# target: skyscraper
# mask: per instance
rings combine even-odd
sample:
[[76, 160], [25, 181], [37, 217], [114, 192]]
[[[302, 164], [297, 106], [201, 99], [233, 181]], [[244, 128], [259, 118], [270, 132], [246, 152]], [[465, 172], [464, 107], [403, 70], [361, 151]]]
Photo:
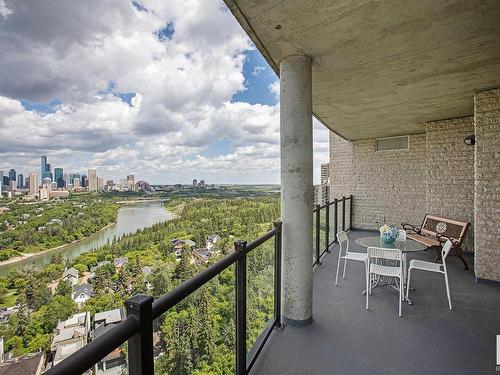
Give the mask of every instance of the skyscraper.
[[45, 156], [41, 156], [40, 172], [40, 176], [42, 180], [43, 179], [47, 170], [47, 157]]
[[321, 165], [321, 184], [329, 184], [329, 163], [324, 163], [322, 164]]
[[33, 173], [29, 175], [29, 194], [32, 195], [39, 195], [39, 190], [40, 182], [38, 173]]
[[100, 192], [104, 190], [104, 177], [100, 176], [98, 176], [97, 179], [97, 191], [101, 191]]
[[54, 171], [54, 181], [56, 182], [57, 186], [57, 188], [63, 188], [64, 186], [63, 172], [63, 168], [55, 168]]
[[195, 180], [194, 178], [192, 183], [193, 187], [197, 187], [198, 185], [198, 183], [196, 179]]
[[24, 178], [23, 174], [18, 174], [17, 179], [17, 188], [21, 189], [24, 188]]
[[14, 169], [10, 169], [9, 174], [9, 181], [16, 181], [16, 171]]
[[130, 191], [134, 191], [135, 189], [135, 179], [134, 175], [128, 175], [127, 178], [127, 186]]
[[88, 174], [87, 172], [88, 178], [88, 190], [91, 192], [95, 192], [98, 190], [97, 185], [97, 174], [95, 169], [88, 169]]

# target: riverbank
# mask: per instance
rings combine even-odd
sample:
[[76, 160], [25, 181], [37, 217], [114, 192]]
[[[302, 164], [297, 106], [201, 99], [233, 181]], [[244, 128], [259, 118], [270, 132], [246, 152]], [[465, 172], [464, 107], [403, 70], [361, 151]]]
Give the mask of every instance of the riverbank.
[[50, 263], [51, 259], [54, 254], [61, 254], [64, 259], [72, 260], [81, 254], [100, 247], [127, 234], [134, 233], [138, 230], [148, 227], [160, 222], [171, 220], [175, 217], [161, 202], [142, 202], [135, 204], [125, 204], [119, 208], [115, 222], [107, 225], [91, 235], [69, 243], [34, 253], [23, 253], [22, 257], [18, 256], [2, 262], [0, 262], [0, 276], [6, 275], [12, 268], [18, 268], [28, 265], [42, 266]]
[[31, 258], [36, 258], [37, 256], [41, 256], [60, 249], [72, 244], [75, 244], [91, 237], [99, 233], [116, 224], [116, 222], [112, 222], [95, 232], [88, 236], [83, 237], [77, 240], [72, 241], [68, 243], [60, 245], [59, 246], [33, 253], [24, 253], [20, 256], [14, 257], [4, 261], [0, 261], [0, 267], [7, 265], [18, 263]]

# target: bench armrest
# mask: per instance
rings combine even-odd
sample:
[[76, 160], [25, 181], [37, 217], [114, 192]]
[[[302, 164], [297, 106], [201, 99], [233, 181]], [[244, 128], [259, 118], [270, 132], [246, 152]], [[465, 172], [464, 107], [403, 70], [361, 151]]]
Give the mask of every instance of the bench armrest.
[[447, 242], [445, 241], [450, 240], [454, 246], [458, 246], [460, 244], [459, 241], [456, 240], [450, 237], [440, 234], [436, 234], [436, 238], [442, 243]]
[[415, 233], [420, 234], [421, 232], [421, 228], [405, 222], [402, 222], [401, 224], [402, 228], [406, 231], [411, 231]]

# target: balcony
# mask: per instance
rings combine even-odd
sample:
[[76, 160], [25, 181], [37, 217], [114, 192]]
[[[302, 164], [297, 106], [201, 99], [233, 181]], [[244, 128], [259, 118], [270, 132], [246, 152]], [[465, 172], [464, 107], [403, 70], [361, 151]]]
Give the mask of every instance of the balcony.
[[[473, 271], [465, 271], [458, 258], [452, 257], [447, 261], [453, 310], [449, 310], [442, 276], [423, 272], [412, 274], [412, 286], [416, 289], [410, 292], [413, 305], [403, 304], [402, 319], [397, 316], [397, 291], [387, 287], [376, 288], [370, 298], [370, 309], [365, 311], [365, 296], [360, 293], [364, 288], [364, 265], [357, 262], [349, 262], [345, 281], [340, 279], [338, 287], [334, 286], [338, 252], [338, 244], [333, 244], [330, 252], [321, 257], [322, 265], [314, 268], [313, 323], [304, 327], [288, 326], [282, 331], [275, 331], [271, 336], [258, 361], [252, 374], [312, 374], [455, 374], [495, 374], [495, 337], [500, 328], [498, 309], [500, 305], [499, 285], [476, 283]], [[354, 243], [354, 239], [375, 235], [369, 231], [356, 230], [348, 233], [354, 251], [367, 251]], [[415, 258], [434, 261], [434, 251], [418, 252]], [[468, 262], [474, 263], [469, 255]]]

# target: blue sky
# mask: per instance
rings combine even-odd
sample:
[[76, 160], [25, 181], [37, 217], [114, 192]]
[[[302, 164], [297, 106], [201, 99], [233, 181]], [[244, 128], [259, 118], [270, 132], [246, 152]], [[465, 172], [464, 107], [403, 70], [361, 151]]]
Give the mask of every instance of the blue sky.
[[[279, 106], [276, 90], [280, 82], [221, 0], [168, 0], [134, 0], [129, 2], [120, 0], [74, 2], [68, 7], [66, 0], [54, 0], [49, 4], [34, 1], [31, 7], [23, 7], [18, 1], [8, 2], [0, 17], [0, 50], [8, 50], [10, 54], [0, 54], [0, 157], [0, 170], [14, 168], [25, 175], [38, 170], [40, 155], [47, 155], [53, 167], [62, 167], [68, 173], [94, 168], [105, 178], [117, 180], [131, 173], [151, 183], [189, 183], [194, 178], [214, 183], [279, 183]], [[314, 123], [314, 144], [315, 180], [319, 180], [319, 163], [328, 161], [328, 133], [322, 126]]]

